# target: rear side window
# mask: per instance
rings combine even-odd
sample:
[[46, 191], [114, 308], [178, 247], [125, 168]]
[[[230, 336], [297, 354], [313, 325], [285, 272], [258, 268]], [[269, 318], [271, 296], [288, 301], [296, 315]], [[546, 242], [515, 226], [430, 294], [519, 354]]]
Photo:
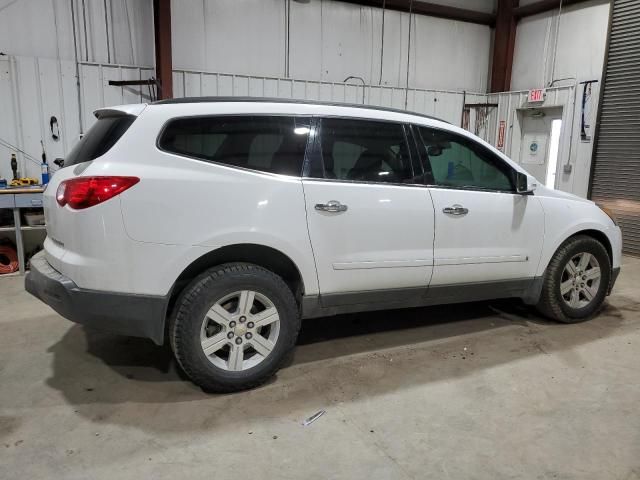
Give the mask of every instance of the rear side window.
[[132, 124], [137, 117], [132, 115], [119, 115], [100, 118], [94, 124], [73, 148], [64, 161], [64, 166], [69, 166], [92, 160], [101, 156], [111, 149]]
[[321, 145], [324, 170], [324, 178], [341, 180], [388, 183], [414, 183], [411, 162], [402, 124], [355, 119], [323, 118], [321, 129]]
[[174, 119], [164, 128], [159, 141], [159, 148], [166, 151], [207, 161], [266, 172], [295, 176], [300, 176], [309, 132], [310, 120], [306, 118], [299, 118], [284, 116], [214, 116], [210, 117], [193, 117]]

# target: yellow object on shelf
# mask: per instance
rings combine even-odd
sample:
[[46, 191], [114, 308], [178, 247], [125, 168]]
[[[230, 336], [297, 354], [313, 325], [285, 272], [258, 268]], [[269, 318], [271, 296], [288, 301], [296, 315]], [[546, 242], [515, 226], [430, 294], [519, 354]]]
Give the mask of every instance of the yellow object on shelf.
[[22, 178], [12, 180], [9, 184], [10, 187], [18, 187], [22, 186], [39, 185], [39, 181], [37, 179], [33, 178], [24, 177]]

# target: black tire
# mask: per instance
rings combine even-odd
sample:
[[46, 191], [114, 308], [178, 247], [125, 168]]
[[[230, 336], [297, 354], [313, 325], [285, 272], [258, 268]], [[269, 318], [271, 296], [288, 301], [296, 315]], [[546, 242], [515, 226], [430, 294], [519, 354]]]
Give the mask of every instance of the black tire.
[[[213, 267], [194, 279], [181, 293], [177, 301], [169, 328], [170, 343], [176, 359], [188, 377], [205, 391], [225, 393], [253, 388], [265, 382], [279, 370], [294, 348], [300, 327], [300, 318], [297, 305], [292, 292], [282, 278], [272, 272], [253, 264], [239, 263], [231, 263]], [[212, 363], [200, 344], [204, 320], [210, 308], [227, 295], [244, 290], [254, 291], [268, 298], [276, 309], [280, 320], [279, 331], [275, 345], [269, 354], [255, 366], [239, 371], [226, 370]], [[234, 348], [232, 344], [223, 348]]]
[[[575, 323], [588, 320], [599, 311], [607, 295], [611, 278], [611, 262], [606, 249], [600, 242], [592, 237], [584, 235], [578, 235], [570, 238], [561, 245], [554, 255], [546, 270], [541, 297], [536, 307], [538, 311], [548, 318], [565, 323]], [[579, 308], [572, 308], [563, 297], [561, 293], [561, 284], [565, 268], [570, 260], [582, 253], [588, 253], [594, 256], [600, 267], [600, 281], [596, 293], [586, 306]]]

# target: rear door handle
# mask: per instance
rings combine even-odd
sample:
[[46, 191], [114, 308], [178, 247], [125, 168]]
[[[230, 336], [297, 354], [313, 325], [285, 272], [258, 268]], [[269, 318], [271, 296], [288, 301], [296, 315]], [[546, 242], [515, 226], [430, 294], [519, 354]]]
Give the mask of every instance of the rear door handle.
[[463, 206], [457, 204], [450, 207], [446, 207], [443, 209], [443, 213], [450, 215], [460, 216], [461, 215], [466, 215], [469, 211], [468, 209], [463, 207]]
[[332, 200], [324, 204], [319, 204], [321, 203], [315, 205], [315, 209], [319, 211], [332, 212], [332, 213], [343, 212], [347, 211], [348, 207], [349, 206], [341, 204], [340, 201]]

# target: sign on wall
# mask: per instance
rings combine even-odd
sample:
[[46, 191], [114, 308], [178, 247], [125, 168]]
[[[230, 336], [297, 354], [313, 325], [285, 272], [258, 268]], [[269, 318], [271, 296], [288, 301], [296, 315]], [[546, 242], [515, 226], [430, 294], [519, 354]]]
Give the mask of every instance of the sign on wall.
[[544, 89], [531, 89], [533, 90], [529, 90], [528, 98], [528, 102], [531, 103], [539, 103], [544, 102], [546, 94], [546, 90]]
[[504, 148], [505, 135], [506, 127], [506, 121], [502, 120], [499, 123], [498, 139], [497, 143], [497, 147], [499, 150], [503, 150]]
[[523, 136], [523, 148], [525, 148], [524, 155], [521, 155], [521, 161], [523, 164], [540, 165], [545, 165], [545, 159], [547, 142], [548, 138], [536, 132], [532, 133], [525, 133]]

